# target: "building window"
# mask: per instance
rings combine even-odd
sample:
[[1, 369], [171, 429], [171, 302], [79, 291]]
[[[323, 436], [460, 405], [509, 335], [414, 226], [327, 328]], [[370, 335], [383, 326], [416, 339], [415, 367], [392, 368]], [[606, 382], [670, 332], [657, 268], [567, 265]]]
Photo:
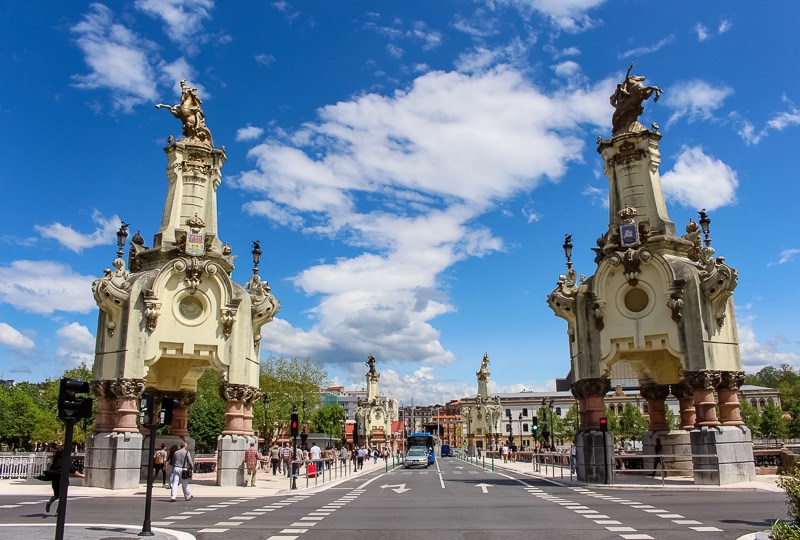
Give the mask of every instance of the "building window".
[[506, 430], [504, 431], [511, 432], [512, 429], [511, 424], [506, 424]]
[[556, 407], [555, 410], [555, 414], [560, 417], [561, 415], [561, 407]]
[[760, 408], [763, 409], [765, 407], [766, 403], [764, 399], [762, 398], [759, 403], [760, 403]]
[[511, 409], [507, 409], [509, 408], [505, 409], [505, 415], [506, 417], [510, 417], [511, 415]]
[[528, 415], [528, 410], [527, 408], [523, 408], [522, 411], [522, 415], [523, 417], [527, 417]]
[[756, 408], [757, 410], [758, 406], [758, 403], [756, 399], [751, 399], [750, 403], [752, 407]]
[[649, 414], [649, 407], [647, 403], [645, 403], [642, 408], [643, 408], [643, 413], [645, 414]]
[[526, 422], [524, 425], [523, 423], [523, 432], [526, 433], [529, 431], [529, 426]]

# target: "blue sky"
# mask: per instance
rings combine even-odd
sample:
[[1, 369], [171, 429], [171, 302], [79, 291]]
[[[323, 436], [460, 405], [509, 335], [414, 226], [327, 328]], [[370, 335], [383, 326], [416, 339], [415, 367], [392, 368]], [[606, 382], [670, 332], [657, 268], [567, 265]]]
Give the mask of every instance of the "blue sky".
[[0, 1], [0, 142], [3, 158], [0, 230], [0, 372], [5, 379], [40, 381], [93, 356], [97, 310], [89, 288], [115, 258], [115, 234], [121, 218], [150, 243], [159, 226], [166, 190], [164, 145], [169, 134], [180, 137], [180, 123], [154, 103], [177, 103], [181, 78], [197, 87], [216, 146], [226, 146], [228, 158], [218, 192], [220, 236], [239, 257], [234, 279], [245, 284], [251, 272], [251, 241], [262, 241], [261, 273], [283, 305], [275, 321], [264, 327], [262, 348], [283, 356], [309, 356], [324, 363], [335, 383], [361, 389], [369, 353], [377, 358], [382, 391], [406, 402], [439, 402], [474, 393], [482, 355], [489, 353], [494, 392], [550, 389], [569, 369], [566, 323], [553, 315], [544, 301], [564, 270], [563, 234], [573, 233], [575, 269], [583, 275], [594, 273], [592, 246], [608, 226], [607, 183], [594, 140], [611, 134], [610, 96], [629, 65], [665, 91], [658, 103], [646, 102], [642, 123], [657, 122], [663, 135], [661, 174], [671, 219], [681, 231], [701, 207], [710, 211], [712, 245], [740, 275], [735, 297], [744, 370], [787, 363], [800, 368], [797, 212], [798, 182], [794, 161], [800, 127], [797, 24], [800, 4], [562, 0], [441, 0], [434, 2], [216, 2], [212, 0], [143, 0], [101, 3]]

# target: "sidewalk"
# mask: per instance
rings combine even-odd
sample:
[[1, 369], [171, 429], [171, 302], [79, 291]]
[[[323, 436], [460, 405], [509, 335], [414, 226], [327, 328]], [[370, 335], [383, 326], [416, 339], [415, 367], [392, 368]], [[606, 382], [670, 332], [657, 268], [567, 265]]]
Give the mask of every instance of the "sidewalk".
[[[273, 476], [269, 470], [258, 470], [255, 487], [233, 486], [216, 486], [216, 473], [196, 474], [190, 482], [190, 490], [194, 499], [203, 498], [264, 497], [317, 492], [372, 471], [386, 469], [382, 459], [375, 464], [370, 460], [365, 460], [363, 469], [342, 476], [334, 474], [331, 480], [326, 470], [324, 484], [321, 476], [309, 480], [302, 476], [297, 478], [297, 490], [290, 490], [290, 479], [279, 473]], [[25, 502], [26, 515], [41, 513], [42, 518], [35, 523], [0, 523], [0, 538], [23, 538], [31, 540], [51, 540], [54, 536], [56, 524], [55, 506], [49, 519], [44, 513], [44, 505], [52, 494], [50, 483], [32, 480], [0, 480], [0, 503], [8, 508], [12, 504], [17, 504], [13, 497], [42, 497], [38, 503]], [[64, 533], [64, 540], [102, 540], [110, 538], [137, 538], [142, 529], [142, 524], [84, 524], [70, 523], [68, 518]], [[82, 478], [71, 477], [68, 498], [95, 497], [140, 497], [143, 506], [147, 488], [146, 484], [140, 484], [139, 488], [115, 490], [82, 486]], [[195, 540], [193, 535], [180, 531], [152, 526], [154, 540]], [[170, 491], [161, 487], [160, 481], [153, 484], [152, 501], [169, 501]], [[183, 502], [182, 493], [179, 488], [179, 499]]]
[[[754, 481], [743, 482], [723, 485], [695, 485], [692, 477], [667, 477], [662, 480], [659, 476], [653, 478], [645, 474], [617, 474], [614, 480], [614, 484], [589, 484], [578, 481], [576, 475], [570, 475], [570, 468], [564, 468], [540, 465], [539, 471], [534, 471], [533, 463], [517, 462], [503, 463], [502, 459], [494, 459], [494, 470], [511, 470], [546, 480], [558, 485], [569, 486], [589, 486], [602, 489], [657, 489], [691, 491], [766, 491], [783, 493], [782, 489], [777, 485], [778, 475], [758, 475]], [[491, 469], [491, 460], [486, 460], [486, 468]]]

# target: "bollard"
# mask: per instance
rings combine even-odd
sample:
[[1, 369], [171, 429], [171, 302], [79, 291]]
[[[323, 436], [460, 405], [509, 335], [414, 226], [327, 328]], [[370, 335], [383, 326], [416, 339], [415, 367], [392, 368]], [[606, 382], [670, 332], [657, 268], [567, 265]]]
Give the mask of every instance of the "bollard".
[[491, 461], [491, 470], [493, 471], [495, 470], [494, 463], [494, 456], [492, 456]]

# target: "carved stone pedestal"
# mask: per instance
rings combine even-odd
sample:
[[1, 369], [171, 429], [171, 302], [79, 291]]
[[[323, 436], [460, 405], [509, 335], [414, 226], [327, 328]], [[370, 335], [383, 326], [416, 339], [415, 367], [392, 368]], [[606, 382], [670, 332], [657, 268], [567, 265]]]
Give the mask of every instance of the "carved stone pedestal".
[[614, 477], [614, 469], [613, 464], [614, 450], [612, 433], [608, 432], [604, 433], [598, 430], [580, 431], [575, 438], [577, 457], [577, 475], [579, 481], [598, 484], [613, 483]]
[[744, 426], [717, 426], [694, 429], [690, 432], [693, 458], [695, 484], [710, 485], [720, 485], [755, 480], [755, 467], [753, 459], [751, 430]]
[[242, 465], [245, 451], [249, 448], [250, 442], [257, 442], [257, 437], [233, 434], [231, 435], [224, 435], [219, 438], [217, 447], [218, 451], [217, 472], [217, 477], [216, 484], [219, 486], [244, 486], [245, 471]]
[[139, 433], [125, 432], [112, 432], [110, 433], [94, 433], [87, 444], [84, 466], [85, 481], [83, 485], [111, 489], [134, 489], [140, 486], [140, 465], [142, 461], [143, 436]]

